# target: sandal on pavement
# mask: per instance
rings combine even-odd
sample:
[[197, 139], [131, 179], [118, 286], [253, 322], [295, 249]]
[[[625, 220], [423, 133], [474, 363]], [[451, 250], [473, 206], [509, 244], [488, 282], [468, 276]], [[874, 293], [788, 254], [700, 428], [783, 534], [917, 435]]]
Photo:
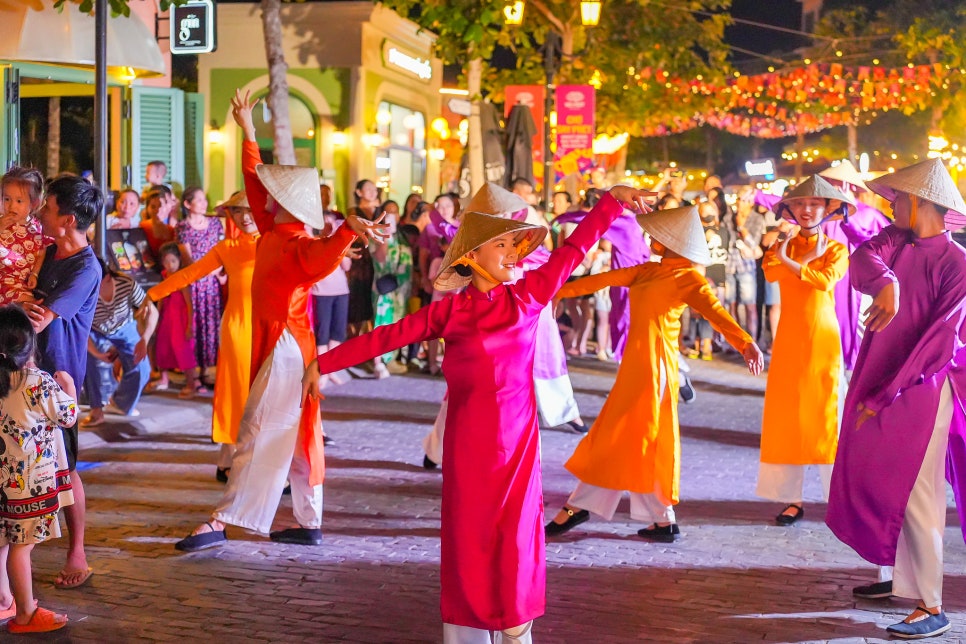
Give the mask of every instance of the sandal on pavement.
[[107, 421], [103, 415], [98, 417], [93, 416], [93, 414], [89, 414], [82, 419], [80, 423], [82, 427], [96, 427], [104, 424]]
[[322, 545], [322, 533], [320, 528], [307, 528], [299, 527], [297, 528], [290, 528], [270, 533], [270, 538], [272, 542], [299, 545]]
[[159, 380], [148, 383], [145, 388], [143, 392], [148, 393], [159, 392], [168, 390], [170, 386], [168, 382], [162, 382]]
[[549, 522], [545, 527], [545, 536], [557, 536], [565, 533], [575, 527], [589, 520], [589, 511], [585, 510], [574, 510], [566, 506], [562, 508], [568, 515], [567, 520], [563, 523], [557, 523], [554, 521]]
[[87, 583], [93, 574], [93, 568], [87, 567], [86, 569], [69, 571], [65, 570], [61, 571], [54, 583], [55, 587], [59, 589], [74, 589], [82, 586]]
[[653, 541], [664, 543], [672, 543], [680, 536], [680, 529], [676, 523], [672, 523], [666, 526], [659, 526], [656, 522], [649, 527], [641, 529], [636, 533], [641, 537]]
[[[782, 526], [789, 526], [800, 520], [804, 515], [804, 510], [802, 505], [795, 503], [786, 506], [781, 513], [777, 515], [775, 520], [777, 525]], [[797, 511], [793, 514], [785, 514], [790, 509], [794, 509]]]
[[19, 624], [11, 619], [7, 624], [7, 630], [11, 633], [17, 634], [50, 632], [64, 627], [67, 623], [67, 617], [46, 609], [38, 607], [35, 610], [29, 621], [25, 624]]
[[174, 547], [179, 551], [192, 552], [220, 545], [227, 542], [227, 537], [224, 529], [216, 531], [208, 521], [204, 525], [208, 526], [209, 531], [188, 536], [177, 542]]
[[942, 634], [951, 628], [951, 624], [943, 611], [935, 615], [923, 607], [917, 607], [912, 615], [920, 613], [924, 616], [911, 622], [902, 621], [886, 628], [887, 632], [892, 635], [904, 639], [923, 639]]
[[893, 582], [890, 580], [856, 587], [852, 589], [853, 596], [865, 599], [882, 599], [892, 597]]
[[195, 389], [188, 387], [184, 387], [186, 388], [181, 389], [178, 394], [178, 398], [184, 400], [192, 399], [196, 393]]

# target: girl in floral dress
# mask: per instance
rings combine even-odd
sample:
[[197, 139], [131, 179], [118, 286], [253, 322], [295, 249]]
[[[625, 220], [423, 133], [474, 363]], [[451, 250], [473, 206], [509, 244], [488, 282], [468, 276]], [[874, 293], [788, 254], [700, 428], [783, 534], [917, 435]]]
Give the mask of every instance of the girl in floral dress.
[[[219, 332], [222, 309], [220, 282], [219, 277], [215, 274], [199, 280], [191, 285], [194, 331], [197, 361], [203, 376], [205, 368], [216, 365], [219, 337]], [[186, 249], [190, 257], [194, 259], [200, 258], [210, 251], [224, 236], [224, 229], [219, 218], [207, 216], [208, 201], [202, 189], [198, 187], [188, 187], [181, 198], [187, 214], [186, 218], [175, 226], [176, 241]], [[199, 386], [198, 392], [203, 392], [204, 388]]]
[[[379, 209], [384, 216], [383, 223], [387, 223], [389, 236], [384, 244], [373, 242], [370, 248], [374, 269], [373, 291], [374, 327], [397, 322], [407, 313], [408, 300], [411, 292], [411, 283], [413, 263], [412, 251], [406, 240], [401, 238], [397, 228], [399, 215], [398, 203], [388, 200]], [[389, 352], [374, 361], [374, 372], [379, 379], [391, 375], [386, 365], [391, 362], [395, 352]], [[394, 290], [387, 290], [393, 286], [391, 277], [395, 277], [395, 286]]]
[[32, 366], [36, 350], [36, 337], [28, 317], [18, 305], [5, 305], [0, 308], [0, 446], [4, 450], [0, 454], [0, 619], [9, 618], [7, 629], [12, 633], [44, 632], [59, 629], [66, 624], [68, 618], [37, 606], [32, 592], [30, 555], [33, 545], [61, 535], [58, 517], [59, 509], [73, 503], [66, 453], [61, 429], [74, 425], [77, 416], [76, 395], [73, 381], [63, 371], [56, 378]]
[[36, 286], [36, 276], [43, 258], [44, 239], [39, 222], [34, 216], [42, 202], [44, 179], [40, 172], [35, 169], [12, 166], [0, 181], [0, 190], [2, 194], [2, 217], [0, 221], [0, 305], [15, 302], [30, 294], [28, 290]]

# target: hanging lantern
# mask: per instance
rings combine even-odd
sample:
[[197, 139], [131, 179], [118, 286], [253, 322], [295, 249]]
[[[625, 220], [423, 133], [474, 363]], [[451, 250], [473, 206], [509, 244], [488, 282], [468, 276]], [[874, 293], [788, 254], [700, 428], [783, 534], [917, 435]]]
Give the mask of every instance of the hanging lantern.
[[602, 4], [601, 0], [581, 0], [581, 21], [583, 26], [597, 26], [600, 18]]

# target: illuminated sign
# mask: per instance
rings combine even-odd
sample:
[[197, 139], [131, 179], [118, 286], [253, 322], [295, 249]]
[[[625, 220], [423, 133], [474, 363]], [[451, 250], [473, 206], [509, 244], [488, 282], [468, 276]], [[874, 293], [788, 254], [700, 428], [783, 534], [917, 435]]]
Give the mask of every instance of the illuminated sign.
[[172, 54], [193, 54], [214, 52], [216, 48], [215, 27], [216, 20], [214, 0], [189, 0], [186, 4], [170, 7], [170, 48]]
[[397, 71], [402, 71], [423, 81], [428, 81], [432, 78], [433, 72], [430, 58], [425, 59], [408, 54], [392, 43], [386, 41], [383, 46], [383, 59], [386, 66]]
[[774, 159], [767, 159], [745, 161], [745, 171], [747, 175], [751, 177], [760, 176], [768, 178], [773, 178], [776, 172]]

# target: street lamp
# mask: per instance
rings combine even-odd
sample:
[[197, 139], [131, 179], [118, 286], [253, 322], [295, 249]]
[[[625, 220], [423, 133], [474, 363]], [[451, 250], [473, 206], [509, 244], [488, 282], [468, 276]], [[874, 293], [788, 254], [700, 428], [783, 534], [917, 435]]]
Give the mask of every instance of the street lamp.
[[[545, 207], [550, 208], [554, 180], [553, 173], [553, 155], [551, 151], [551, 114], [554, 104], [554, 78], [559, 68], [563, 53], [563, 38], [555, 29], [549, 29], [541, 49], [546, 79], [545, 86], [543, 161], [544, 165], [543, 198]], [[581, 22], [582, 26], [597, 26], [601, 17], [602, 0], [582, 0], [580, 4]], [[511, 25], [521, 25], [525, 8], [525, 0], [508, 1], [504, 9], [505, 23]], [[550, 21], [555, 24], [561, 24], [554, 20]]]

